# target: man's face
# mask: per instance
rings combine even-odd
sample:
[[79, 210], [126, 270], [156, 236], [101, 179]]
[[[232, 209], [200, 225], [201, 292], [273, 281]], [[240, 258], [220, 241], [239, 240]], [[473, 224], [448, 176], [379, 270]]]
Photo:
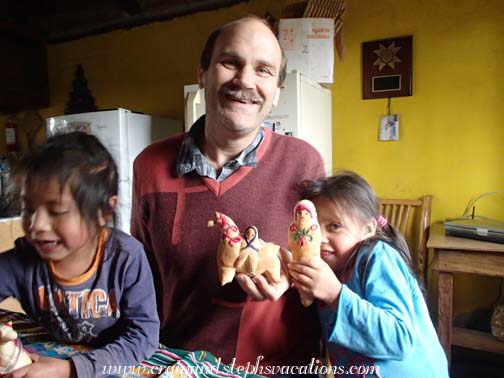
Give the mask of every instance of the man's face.
[[257, 20], [249, 19], [228, 26], [217, 39], [207, 72], [200, 69], [198, 77], [199, 84], [205, 88], [206, 112], [206, 127], [213, 129], [213, 133], [225, 131], [234, 136], [243, 136], [255, 132], [277, 101], [279, 92], [278, 79], [281, 63], [281, 52], [277, 39], [268, 27]]

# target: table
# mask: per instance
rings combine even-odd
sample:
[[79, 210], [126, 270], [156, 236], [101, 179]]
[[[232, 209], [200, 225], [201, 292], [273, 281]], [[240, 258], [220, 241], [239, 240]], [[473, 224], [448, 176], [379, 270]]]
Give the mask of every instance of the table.
[[451, 346], [455, 345], [495, 353], [504, 354], [504, 343], [497, 340], [491, 334], [452, 326], [453, 277], [453, 273], [464, 273], [488, 276], [504, 277], [504, 245], [463, 238], [449, 236], [445, 235], [443, 223], [438, 223], [431, 227], [429, 240], [426, 247], [434, 249], [433, 269], [439, 273], [438, 290], [438, 335], [450, 364]]
[[[153, 377], [176, 378], [195, 377], [193, 378], [206, 377], [212, 378], [225, 377], [239, 378], [252, 377], [261, 378], [261, 376], [245, 372], [241, 369], [231, 367], [223, 364], [213, 355], [204, 351], [187, 351], [170, 348], [160, 344], [154, 354], [137, 366], [129, 368], [126, 373], [119, 371], [109, 371], [102, 376], [106, 378], [140, 378]], [[13, 322], [13, 327], [20, 337], [24, 348], [30, 353], [34, 353], [44, 356], [59, 358], [67, 358], [73, 354], [90, 350], [87, 346], [62, 343], [52, 340], [49, 334], [39, 325], [33, 321], [24, 314], [0, 309], [0, 323]]]

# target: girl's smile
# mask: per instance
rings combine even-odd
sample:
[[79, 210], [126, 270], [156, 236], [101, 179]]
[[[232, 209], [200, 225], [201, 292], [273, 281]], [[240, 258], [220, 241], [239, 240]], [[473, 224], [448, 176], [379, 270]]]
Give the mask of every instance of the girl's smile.
[[62, 244], [58, 241], [54, 240], [47, 240], [33, 239], [32, 242], [36, 249], [46, 255], [51, 253]]
[[347, 260], [355, 246], [363, 240], [374, 235], [376, 228], [376, 222], [372, 220], [369, 224], [362, 225], [357, 218], [350, 215], [342, 211], [340, 206], [335, 201], [323, 196], [312, 199], [317, 209], [318, 218], [322, 233], [321, 246], [321, 257], [334, 271], [338, 272], [342, 270]]
[[39, 182], [33, 187], [24, 187], [22, 191], [23, 208], [22, 212], [23, 226], [27, 239], [35, 248], [42, 259], [50, 261], [54, 264], [54, 268], [61, 274], [72, 276], [79, 275], [87, 269], [93, 260], [97, 246], [97, 227], [88, 224], [81, 214], [71, 192], [70, 183], [66, 183], [62, 191], [58, 180], [53, 178], [45, 182]]

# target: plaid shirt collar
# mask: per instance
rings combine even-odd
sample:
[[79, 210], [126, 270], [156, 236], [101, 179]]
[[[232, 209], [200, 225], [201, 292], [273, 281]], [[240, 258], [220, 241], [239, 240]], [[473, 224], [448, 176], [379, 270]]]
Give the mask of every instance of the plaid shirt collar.
[[228, 177], [242, 166], [256, 167], [257, 161], [256, 153], [258, 148], [264, 139], [264, 131], [262, 127], [259, 128], [259, 131], [251, 144], [244, 149], [236, 158], [229, 161], [218, 171], [215, 169], [201, 151], [199, 146], [204, 134], [205, 116], [201, 116], [185, 135], [182, 144], [178, 157], [177, 170], [179, 177], [195, 170], [201, 176], [205, 176], [216, 180], [221, 183]]

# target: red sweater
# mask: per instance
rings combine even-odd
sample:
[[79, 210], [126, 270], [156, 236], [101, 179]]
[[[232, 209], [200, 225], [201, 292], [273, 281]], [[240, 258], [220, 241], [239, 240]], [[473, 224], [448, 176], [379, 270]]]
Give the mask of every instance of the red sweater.
[[170, 347], [192, 350], [207, 350], [229, 364], [235, 356], [237, 364], [254, 364], [259, 356], [263, 356], [262, 365], [282, 366], [303, 364], [318, 356], [320, 330], [314, 306], [307, 309], [302, 306], [297, 291], [291, 289], [277, 301], [251, 302], [235, 281], [222, 287], [219, 282], [216, 255], [220, 234], [216, 228], [207, 228], [207, 221], [213, 218], [216, 210], [230, 216], [242, 231], [248, 225], [257, 225], [260, 238], [287, 247], [288, 227], [292, 220], [293, 206], [299, 198], [294, 186], [302, 180], [319, 178], [325, 175], [320, 154], [306, 142], [292, 137], [280, 136], [265, 129], [265, 137], [258, 151], [256, 168], [242, 167], [221, 183], [192, 172], [182, 177], [176, 175], [176, 163], [183, 136], [172, 137], [149, 146], [137, 157], [134, 167], [134, 193], [132, 217], [132, 233], [143, 243], [153, 270], [161, 325], [161, 341]]

